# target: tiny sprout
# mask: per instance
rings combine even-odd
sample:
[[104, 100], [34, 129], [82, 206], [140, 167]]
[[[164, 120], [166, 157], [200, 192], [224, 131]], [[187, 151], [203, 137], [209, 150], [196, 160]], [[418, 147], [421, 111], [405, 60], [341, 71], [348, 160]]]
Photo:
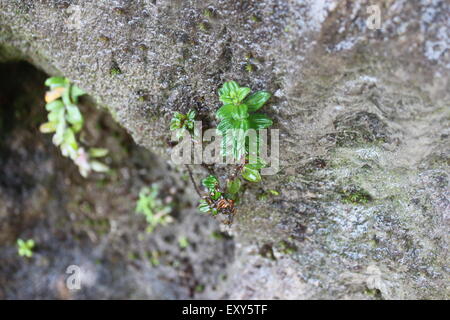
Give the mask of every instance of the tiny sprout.
[[52, 141], [54, 145], [59, 146], [64, 157], [69, 157], [78, 166], [80, 174], [84, 177], [87, 177], [91, 171], [100, 172], [105, 172], [109, 170], [107, 166], [100, 162], [92, 159], [107, 156], [108, 149], [95, 148], [91, 148], [87, 151], [81, 146], [77, 140], [77, 134], [82, 130], [84, 123], [83, 117], [78, 107], [78, 98], [86, 93], [76, 86], [71, 84], [67, 78], [56, 77], [52, 77], [46, 80], [45, 85], [51, 88], [47, 91], [45, 97], [46, 105], [45, 107], [48, 112], [48, 121], [40, 126], [41, 133], [54, 133]]
[[212, 10], [208, 8], [206, 9], [204, 9], [203, 12], [203, 16], [208, 17], [206, 18], [210, 18], [213, 14]]
[[158, 185], [154, 184], [150, 188], [146, 187], [142, 188], [140, 192], [135, 211], [136, 213], [144, 215], [148, 224], [147, 231], [149, 233], [153, 232], [157, 226], [161, 225], [164, 226], [172, 222], [173, 222], [173, 218], [169, 215], [172, 210], [171, 206], [164, 204], [162, 200], [159, 197], [159, 189]]
[[189, 242], [187, 238], [188, 237], [183, 236], [178, 239], [179, 248], [184, 249], [188, 247], [190, 243]]
[[204, 32], [208, 30], [209, 29], [209, 25], [205, 22], [200, 22], [198, 25], [198, 29]]
[[34, 240], [30, 239], [25, 241], [21, 239], [19, 239], [17, 240], [18, 252], [19, 256], [28, 257], [26, 258], [31, 258], [33, 254], [33, 251], [32, 251], [35, 246], [35, 244]]
[[256, 23], [261, 21], [261, 20], [258, 16], [254, 15], [252, 15], [250, 19], [252, 19], [250, 20]]
[[245, 70], [250, 73], [250, 72], [254, 72], [256, 68], [255, 67], [253, 64], [249, 63], [248, 62], [245, 66]]
[[115, 66], [113, 66], [110, 70], [110, 75], [115, 76], [122, 74], [122, 72], [119, 67]]
[[171, 120], [170, 125], [170, 129], [171, 131], [175, 131], [176, 135], [177, 140], [181, 138], [186, 134], [184, 133], [188, 132], [192, 133], [194, 128], [195, 122], [196, 113], [194, 110], [190, 110], [186, 115], [176, 112]]
[[205, 286], [200, 284], [196, 286], [195, 289], [196, 292], [199, 293], [203, 292], [205, 290]]

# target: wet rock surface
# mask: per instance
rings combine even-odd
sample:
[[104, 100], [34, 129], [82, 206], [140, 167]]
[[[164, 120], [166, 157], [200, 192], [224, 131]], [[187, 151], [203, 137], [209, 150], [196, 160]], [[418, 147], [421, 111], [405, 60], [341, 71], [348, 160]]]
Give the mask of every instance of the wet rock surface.
[[[26, 59], [48, 73], [67, 76], [92, 96], [99, 105], [107, 107], [114, 119], [128, 131], [136, 142], [159, 155], [147, 161], [149, 181], [161, 179], [170, 186], [184, 173], [173, 168], [167, 171], [151, 170], [153, 161], [162, 162], [170, 156], [168, 124], [173, 112], [195, 108], [206, 126], [215, 126], [214, 113], [219, 106], [217, 90], [224, 81], [232, 79], [255, 90], [263, 89], [275, 93], [265, 112], [275, 120], [274, 127], [280, 129], [280, 171], [277, 175], [264, 177], [264, 184], [248, 186], [234, 224], [228, 231], [233, 237], [218, 243], [207, 237], [219, 225], [213, 220], [199, 215], [193, 207], [197, 196], [186, 182], [184, 200], [179, 200], [181, 221], [138, 246], [134, 229], [123, 226], [125, 236], [115, 242], [109, 233], [79, 242], [70, 231], [64, 240], [39, 239], [54, 245], [41, 259], [59, 257], [58, 263], [50, 261], [36, 273], [48, 276], [77, 256], [98, 270], [98, 282], [77, 297], [130, 297], [317, 298], [362, 298], [366, 299], [425, 298], [448, 298], [449, 156], [450, 91], [448, 83], [449, 59], [449, 5], [447, 1], [377, 1], [381, 14], [381, 29], [369, 30], [367, 8], [373, 1], [151, 1], [0, 1], [0, 60]], [[27, 149], [26, 140], [7, 130], [4, 145], [11, 157], [1, 156], [6, 169], [2, 175], [2, 254], [8, 261], [1, 273], [8, 286], [1, 292], [8, 297], [20, 297], [23, 276], [39, 266], [19, 263], [13, 242], [18, 233], [39, 229], [48, 237], [59, 228], [48, 219], [56, 219], [56, 212], [42, 216], [41, 209], [22, 210], [17, 208], [60, 206], [65, 188], [55, 188], [51, 176], [77, 175], [69, 165], [56, 165], [60, 161], [48, 140], [43, 152], [34, 141]], [[202, 253], [186, 252], [180, 264], [185, 276], [164, 269], [125, 259], [125, 251], [146, 250], [164, 234], [177, 238], [182, 231], [193, 229]], [[130, 213], [132, 192], [143, 183], [135, 167], [142, 163], [128, 155], [116, 162], [131, 172], [106, 185], [112, 191], [96, 198], [99, 206], [120, 202], [100, 215], [110, 224], [118, 215], [130, 224], [137, 223]], [[73, 214], [67, 213], [66, 228], [74, 229], [82, 214], [78, 203]], [[13, 168], [21, 159], [43, 169], [23, 172]], [[102, 243], [106, 249], [97, 249], [98, 256], [115, 263], [97, 264], [91, 249], [96, 242]], [[113, 276], [124, 271], [130, 279], [139, 279], [139, 286], [128, 286]], [[29, 296], [54, 297], [44, 289], [29, 289]], [[207, 172], [199, 166], [194, 175], [199, 181]], [[132, 186], [122, 193], [113, 190], [124, 183]], [[75, 188], [88, 190], [79, 176]], [[281, 195], [260, 196], [276, 189]], [[105, 138], [113, 134], [108, 129], [101, 131]], [[26, 132], [28, 127], [17, 124], [17, 130]], [[174, 282], [163, 280], [165, 271]], [[92, 123], [100, 121], [93, 112]], [[63, 201], [75, 201], [73, 195]], [[115, 256], [113, 246], [120, 246]], [[182, 254], [178, 248], [170, 252]]]

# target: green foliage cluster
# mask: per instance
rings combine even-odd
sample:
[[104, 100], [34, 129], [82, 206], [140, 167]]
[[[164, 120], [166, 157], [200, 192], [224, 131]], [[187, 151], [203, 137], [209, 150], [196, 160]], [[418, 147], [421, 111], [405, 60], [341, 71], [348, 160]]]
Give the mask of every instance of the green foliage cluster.
[[18, 252], [19, 256], [28, 257], [26, 258], [31, 258], [33, 254], [33, 248], [35, 247], [35, 243], [33, 239], [24, 240], [20, 239], [17, 240]]
[[[240, 87], [235, 81], [230, 81], [225, 83], [219, 91], [219, 98], [223, 105], [216, 113], [219, 123], [217, 129], [223, 140], [221, 150], [221, 156], [230, 157], [236, 162], [244, 164], [237, 166], [237, 171], [241, 175], [227, 180], [226, 192], [221, 191], [220, 184], [218, 178], [211, 175], [202, 181], [203, 186], [209, 191], [209, 195], [201, 200], [199, 207], [199, 211], [215, 215], [221, 213], [234, 214], [234, 209], [230, 209], [238, 199], [238, 195], [241, 189], [242, 183], [240, 177], [251, 182], [260, 182], [261, 178], [260, 169], [264, 168], [266, 164], [258, 153], [260, 141], [258, 130], [268, 128], [273, 124], [272, 120], [265, 115], [257, 112], [270, 98], [271, 94], [265, 91], [261, 91], [251, 94], [250, 88], [244, 87]], [[256, 145], [251, 148], [249, 139], [247, 139], [248, 130], [255, 129], [257, 133]], [[250, 152], [251, 149], [258, 151], [252, 154]], [[217, 205], [220, 200], [221, 204]]]
[[192, 133], [194, 129], [196, 113], [195, 110], [191, 110], [186, 114], [181, 114], [183, 113], [176, 112], [171, 120], [170, 125], [170, 129], [171, 131], [175, 131], [176, 135], [177, 140], [181, 138], [186, 134], [184, 133], [188, 132]]
[[172, 210], [171, 206], [163, 203], [163, 202], [159, 197], [159, 188], [157, 184], [153, 184], [150, 188], [146, 187], [142, 188], [139, 194], [139, 198], [135, 209], [136, 213], [144, 215], [148, 224], [147, 232], [151, 233], [160, 225], [164, 226], [172, 222], [173, 218], [169, 215]]
[[[258, 112], [270, 98], [271, 94], [265, 91], [259, 91], [252, 94], [250, 88], [240, 86], [234, 81], [224, 82], [219, 91], [219, 100], [224, 104], [216, 111], [216, 116], [219, 121], [217, 128], [218, 134], [222, 136], [221, 155], [236, 164], [236, 173], [231, 177], [226, 179], [227, 183], [225, 188], [221, 188], [218, 177], [211, 175], [202, 180], [202, 184], [208, 191], [208, 195], [202, 198], [199, 205], [199, 211], [213, 215], [221, 213], [233, 216], [235, 211], [234, 204], [240, 200], [238, 196], [243, 184], [242, 179], [252, 182], [261, 182], [260, 170], [267, 165], [260, 156], [259, 149], [262, 142], [258, 130], [265, 129], [273, 124], [272, 120], [264, 114]], [[185, 115], [178, 112], [174, 114], [170, 124], [170, 130], [175, 131], [177, 138], [183, 137], [186, 132], [193, 132], [196, 112], [192, 110]], [[256, 139], [248, 139], [250, 129], [255, 130]]]
[[231, 157], [237, 162], [241, 161], [248, 153], [250, 147], [246, 138], [247, 133], [250, 128], [256, 130], [268, 128], [273, 124], [272, 120], [265, 115], [260, 113], [256, 113], [267, 101], [272, 95], [265, 91], [259, 91], [250, 95], [250, 88], [245, 87], [241, 87], [234, 81], [230, 81], [225, 83], [219, 91], [219, 99], [224, 105], [215, 113], [220, 122], [217, 128], [223, 139], [224, 143], [222, 149], [222, 155]]
[[346, 204], [366, 204], [371, 201], [372, 201], [372, 197], [368, 192], [361, 188], [360, 188], [353, 185], [345, 187], [343, 190], [340, 191], [341, 195], [341, 201]]
[[67, 78], [59, 77], [52, 77], [46, 80], [45, 85], [51, 88], [45, 95], [46, 106], [45, 107], [48, 112], [48, 121], [40, 126], [41, 133], [54, 133], [52, 141], [56, 146], [60, 147], [63, 156], [68, 157], [73, 160], [78, 167], [81, 175], [86, 178], [91, 171], [101, 172], [105, 172], [110, 169], [102, 162], [92, 159], [107, 156], [108, 150], [101, 148], [91, 148], [87, 151], [81, 146], [77, 139], [77, 134], [83, 129], [84, 119], [77, 105], [79, 97], [86, 93], [76, 86], [71, 84]]
[[235, 203], [238, 199], [238, 193], [241, 187], [241, 181], [238, 179], [231, 180], [228, 182], [226, 191], [224, 192], [220, 189], [219, 182], [216, 176], [211, 175], [202, 181], [203, 186], [208, 189], [209, 194], [201, 199], [198, 207], [200, 212], [210, 214], [214, 216], [220, 213], [225, 214], [229, 216], [230, 224], [235, 213]]

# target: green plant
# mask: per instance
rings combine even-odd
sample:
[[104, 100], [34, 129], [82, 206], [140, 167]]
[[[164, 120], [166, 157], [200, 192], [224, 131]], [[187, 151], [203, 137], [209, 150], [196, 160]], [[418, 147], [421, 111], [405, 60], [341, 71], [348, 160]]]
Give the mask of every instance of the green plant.
[[182, 249], [184, 249], [188, 247], [190, 243], [189, 242], [186, 236], [181, 236], [178, 240], [179, 247]]
[[52, 141], [55, 145], [60, 147], [63, 156], [68, 157], [73, 160], [78, 167], [80, 173], [83, 177], [87, 177], [91, 171], [102, 172], [110, 170], [105, 164], [93, 159], [107, 156], [108, 150], [101, 148], [91, 148], [87, 151], [77, 140], [77, 134], [83, 129], [84, 119], [77, 105], [79, 97], [86, 93], [76, 86], [71, 84], [67, 78], [57, 77], [52, 77], [46, 80], [45, 85], [51, 88], [45, 95], [46, 106], [45, 107], [48, 112], [48, 121], [40, 126], [41, 133], [54, 133]]
[[[266, 165], [260, 157], [258, 153], [252, 155], [249, 153], [250, 147], [250, 141], [247, 137], [249, 129], [259, 130], [268, 128], [273, 124], [272, 120], [265, 115], [260, 113], [256, 113], [268, 100], [272, 95], [265, 91], [259, 91], [250, 95], [250, 88], [244, 87], [240, 87], [235, 81], [230, 81], [225, 83], [219, 91], [219, 99], [224, 105], [216, 112], [216, 116], [220, 121], [217, 128], [223, 140], [221, 151], [223, 156], [230, 157], [234, 161], [240, 163], [245, 162], [241, 169], [242, 177], [247, 180], [253, 182], [257, 182], [261, 181], [259, 170]], [[260, 139], [259, 133], [257, 132], [256, 146], [255, 150], [258, 150]]]
[[372, 197], [368, 192], [361, 188], [357, 187], [353, 185], [349, 185], [351, 186], [347, 186], [341, 190], [340, 189], [341, 197], [341, 201], [346, 204], [365, 204], [371, 201]]
[[172, 210], [171, 206], [164, 204], [162, 200], [159, 197], [159, 189], [158, 185], [154, 184], [149, 188], [147, 187], [142, 188], [139, 194], [139, 198], [135, 209], [136, 213], [144, 215], [148, 224], [147, 232], [152, 233], [156, 227], [160, 225], [164, 226], [172, 222], [173, 218], [169, 215]]
[[194, 110], [190, 110], [187, 114], [183, 114], [178, 112], [175, 112], [173, 118], [171, 119], [170, 126], [170, 130], [176, 132], [176, 137], [177, 139], [181, 138], [186, 134], [184, 133], [188, 132], [192, 133], [194, 128], [196, 113]]
[[[223, 105], [216, 113], [219, 123], [217, 129], [222, 138], [221, 154], [225, 157], [231, 157], [237, 164], [235, 174], [227, 178], [225, 191], [220, 185], [219, 180], [216, 176], [210, 175], [202, 181], [202, 185], [208, 190], [208, 195], [202, 197], [199, 206], [199, 211], [213, 215], [222, 214], [228, 215], [228, 223], [231, 223], [236, 210], [234, 205], [239, 199], [239, 193], [242, 188], [242, 181], [240, 177], [251, 182], [261, 182], [260, 169], [264, 168], [266, 164], [260, 156], [258, 150], [261, 143], [259, 133], [256, 132], [256, 146], [250, 146], [250, 139], [247, 140], [248, 130], [252, 129], [256, 130], [265, 129], [272, 125], [272, 120], [265, 115], [257, 112], [270, 98], [271, 94], [265, 91], [259, 91], [250, 95], [250, 88], [244, 87], [240, 87], [235, 81], [229, 81], [224, 84], [219, 91], [219, 98]], [[251, 149], [257, 150], [256, 153], [250, 153]]]
[[[242, 188], [242, 179], [252, 182], [261, 182], [260, 169], [264, 168], [266, 164], [259, 154], [259, 149], [261, 142], [259, 130], [268, 128], [273, 124], [272, 120], [265, 115], [257, 112], [270, 99], [271, 93], [264, 91], [260, 91], [250, 94], [250, 88], [240, 86], [234, 81], [224, 82], [219, 91], [219, 100], [224, 104], [216, 111], [216, 116], [219, 121], [217, 128], [218, 133], [222, 136], [221, 155], [236, 164], [235, 172], [230, 176], [226, 178], [226, 187], [222, 189], [218, 177], [211, 175], [202, 180], [202, 184], [209, 193], [203, 197], [194, 180], [190, 171], [190, 177], [198, 193], [202, 198], [199, 204], [199, 211], [213, 215], [224, 214], [228, 216], [226, 223], [231, 223], [236, 210], [235, 205], [239, 200], [239, 194]], [[177, 138], [183, 137], [187, 131], [193, 132], [196, 112], [191, 110], [186, 115], [176, 112], [170, 123], [170, 130], [175, 131]], [[256, 139], [248, 139], [250, 129], [255, 130]]]
[[29, 258], [31, 258], [33, 254], [33, 248], [35, 247], [35, 243], [34, 240], [30, 239], [25, 241], [21, 239], [19, 239], [17, 240], [18, 252], [19, 256], [23, 256]]
[[227, 183], [227, 188], [225, 192], [221, 190], [218, 178], [215, 176], [211, 175], [206, 178], [202, 180], [202, 184], [208, 191], [208, 195], [203, 197], [202, 198], [199, 204], [199, 211], [204, 213], [208, 213], [214, 216], [218, 214], [223, 214], [228, 215], [228, 223], [231, 223], [235, 212], [235, 202], [239, 191], [241, 186], [240, 180], [236, 179], [231, 182]]

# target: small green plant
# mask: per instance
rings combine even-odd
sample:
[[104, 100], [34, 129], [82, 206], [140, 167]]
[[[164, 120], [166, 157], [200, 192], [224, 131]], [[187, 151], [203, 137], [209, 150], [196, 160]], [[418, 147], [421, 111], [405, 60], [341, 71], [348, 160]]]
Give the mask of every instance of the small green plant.
[[19, 256], [28, 257], [26, 258], [31, 258], [33, 254], [33, 248], [35, 247], [35, 243], [33, 239], [29, 239], [25, 241], [21, 239], [19, 239], [17, 240], [18, 252]]
[[[219, 180], [216, 176], [211, 175], [203, 180], [202, 185], [208, 190], [208, 195], [202, 197], [199, 206], [199, 212], [208, 213], [214, 216], [218, 214], [224, 214], [228, 216], [228, 220], [225, 223], [231, 224], [234, 215], [236, 211], [235, 204], [239, 199], [238, 195], [242, 187], [242, 181], [240, 177], [251, 182], [260, 182], [261, 178], [260, 169], [264, 168], [266, 164], [260, 156], [258, 151], [255, 153], [250, 153], [250, 149], [258, 150], [261, 141], [257, 130], [269, 128], [272, 124], [272, 120], [265, 115], [257, 112], [270, 98], [271, 94], [265, 91], [260, 91], [250, 94], [250, 88], [244, 87], [240, 87], [235, 81], [230, 81], [225, 83], [219, 91], [219, 98], [223, 105], [216, 113], [219, 123], [217, 129], [222, 138], [221, 154], [225, 157], [230, 157], [237, 162], [236, 171], [232, 176], [227, 179], [226, 188], [221, 188]], [[250, 141], [247, 137], [249, 129], [254, 129], [257, 133], [256, 148], [251, 148]]]
[[118, 65], [115, 63], [111, 66], [110, 71], [110, 75], [113, 76], [117, 76], [121, 74], [122, 74], [122, 72]]
[[[223, 156], [229, 157], [236, 162], [245, 163], [241, 168], [242, 177], [251, 182], [257, 182], [261, 181], [259, 170], [266, 165], [260, 157], [258, 153], [251, 155], [249, 151], [251, 149], [247, 137], [247, 133], [249, 129], [259, 130], [268, 128], [273, 124], [272, 120], [265, 115], [260, 113], [256, 113], [268, 100], [272, 95], [265, 91], [259, 91], [250, 95], [250, 88], [244, 87], [240, 87], [235, 81], [230, 81], [225, 83], [219, 91], [219, 99], [224, 105], [215, 113], [220, 122], [217, 128], [223, 139], [221, 151]], [[260, 143], [259, 135], [257, 132], [256, 147], [257, 151]]]
[[[219, 91], [219, 100], [224, 104], [216, 111], [216, 116], [219, 121], [217, 128], [218, 133], [222, 136], [221, 155], [236, 164], [235, 172], [230, 176], [226, 178], [226, 188], [221, 187], [219, 180], [216, 176], [211, 175], [202, 180], [202, 184], [208, 192], [206, 196], [202, 196], [190, 172], [190, 177], [198, 193], [202, 198], [199, 204], [199, 211], [213, 215], [224, 214], [229, 218], [224, 223], [231, 224], [236, 211], [235, 205], [239, 200], [239, 194], [242, 188], [243, 182], [241, 178], [250, 182], [261, 182], [260, 169], [264, 168], [266, 164], [259, 154], [259, 147], [261, 142], [259, 130], [268, 128], [273, 124], [272, 120], [265, 115], [257, 112], [270, 99], [271, 93], [261, 90], [250, 95], [251, 89], [246, 87], [241, 87], [234, 81], [224, 82]], [[170, 130], [175, 131], [178, 138], [183, 137], [187, 131], [192, 133], [196, 112], [191, 110], [186, 115], [176, 112], [170, 123]], [[256, 131], [256, 139], [248, 139], [250, 128]]]
[[146, 187], [142, 188], [139, 194], [139, 198], [135, 209], [136, 213], [144, 215], [148, 224], [147, 232], [151, 233], [160, 225], [164, 226], [172, 222], [173, 218], [169, 215], [172, 210], [171, 206], [163, 203], [163, 202], [159, 197], [159, 189], [158, 185], [154, 184], [150, 188]]
[[183, 114], [178, 112], [176, 112], [171, 120], [170, 125], [170, 130], [176, 132], [176, 138], [178, 139], [182, 138], [185, 134], [187, 132], [193, 133], [194, 128], [196, 113], [194, 110], [190, 110], [187, 114]]
[[236, 210], [235, 205], [236, 198], [241, 186], [239, 179], [235, 179], [227, 184], [227, 188], [225, 192], [221, 190], [218, 178], [215, 176], [211, 175], [206, 178], [202, 180], [202, 184], [208, 191], [208, 195], [203, 197], [202, 198], [199, 205], [199, 211], [204, 213], [208, 213], [214, 216], [218, 214], [224, 214], [228, 216], [227, 224], [231, 224]]
[[83, 117], [77, 105], [79, 97], [86, 93], [76, 86], [71, 84], [67, 78], [57, 77], [50, 77], [45, 83], [50, 89], [45, 96], [46, 105], [45, 107], [48, 112], [48, 121], [40, 126], [41, 133], [54, 133], [52, 141], [56, 146], [60, 147], [63, 156], [68, 157], [73, 160], [78, 167], [80, 173], [83, 177], [87, 177], [91, 171], [100, 172], [105, 172], [110, 169], [104, 164], [92, 159], [107, 156], [108, 150], [101, 148], [91, 148], [87, 151], [77, 140], [77, 134], [82, 130], [84, 122]]
[[268, 190], [259, 194], [257, 197], [258, 200], [263, 201], [267, 200], [269, 196], [279, 196], [280, 193], [278, 191], [271, 189]]
[[372, 200], [372, 197], [368, 192], [361, 188], [357, 187], [353, 185], [351, 185], [344, 188], [340, 191], [341, 195], [341, 201], [346, 204], [366, 204]]
[[189, 242], [189, 241], [186, 236], [181, 236], [178, 240], [178, 244], [181, 249], [184, 249], [188, 247], [190, 243]]

